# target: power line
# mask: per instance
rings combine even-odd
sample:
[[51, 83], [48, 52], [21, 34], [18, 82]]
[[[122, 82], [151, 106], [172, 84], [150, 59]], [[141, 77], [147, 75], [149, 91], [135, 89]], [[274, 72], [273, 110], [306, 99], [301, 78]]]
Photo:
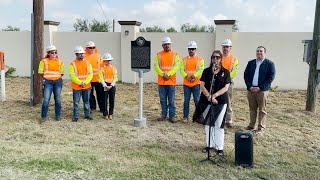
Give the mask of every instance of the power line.
[[107, 16], [106, 16], [104, 11], [99, 1], [100, 0], [97, 0], [97, 4], [98, 3], [100, 7], [102, 12], [106, 19], [108, 22], [108, 20]]

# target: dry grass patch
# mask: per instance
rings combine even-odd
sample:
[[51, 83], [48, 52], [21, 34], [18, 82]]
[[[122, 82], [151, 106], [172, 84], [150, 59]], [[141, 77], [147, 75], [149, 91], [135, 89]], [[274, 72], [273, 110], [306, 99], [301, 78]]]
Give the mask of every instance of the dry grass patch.
[[[205, 146], [204, 130], [201, 125], [191, 123], [187, 124], [180, 123], [159, 122], [155, 120], [160, 115], [160, 106], [156, 84], [145, 84], [144, 91], [144, 114], [147, 118], [147, 128], [133, 128], [133, 118], [138, 116], [138, 85], [125, 84], [119, 83], [117, 86], [116, 101], [114, 120], [108, 121], [104, 120], [101, 113], [95, 112], [93, 121], [84, 121], [82, 108], [79, 123], [72, 123], [72, 95], [69, 81], [65, 81], [62, 94], [63, 117], [60, 122], [54, 121], [54, 107], [52, 102], [49, 111], [49, 120], [43, 124], [39, 124], [41, 106], [29, 107], [29, 78], [9, 78], [6, 83], [7, 87], [7, 102], [1, 102], [0, 111], [0, 179], [318, 179], [320, 168], [320, 127], [319, 123], [320, 113], [311, 113], [304, 111], [306, 91], [280, 91], [270, 93], [268, 107], [268, 128], [263, 136], [254, 136], [254, 168], [250, 169], [239, 168], [234, 166], [234, 133], [238, 130], [242, 130], [247, 125], [249, 115], [245, 90], [235, 90], [233, 107], [235, 115], [235, 126], [233, 130], [226, 129], [225, 146], [226, 158], [217, 165], [209, 163], [198, 163], [207, 156], [200, 151]], [[177, 119], [182, 118], [183, 98], [183, 87], [178, 86], [176, 92]], [[319, 110], [320, 104], [320, 97], [317, 103]], [[191, 104], [191, 113], [195, 109]]]

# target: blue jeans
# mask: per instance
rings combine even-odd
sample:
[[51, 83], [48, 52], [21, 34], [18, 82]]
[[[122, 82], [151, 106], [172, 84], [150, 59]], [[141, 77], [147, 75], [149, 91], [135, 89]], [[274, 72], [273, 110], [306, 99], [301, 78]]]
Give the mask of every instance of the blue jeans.
[[161, 116], [162, 118], [166, 118], [167, 117], [168, 109], [169, 107], [169, 118], [172, 119], [175, 117], [176, 111], [175, 102], [174, 104], [175, 96], [175, 85], [159, 85], [158, 89], [159, 93], [161, 107], [162, 111], [161, 112]]
[[43, 84], [44, 87], [43, 92], [43, 100], [41, 112], [41, 116], [42, 118], [46, 118], [47, 117], [48, 109], [49, 104], [52, 92], [53, 92], [54, 96], [55, 104], [55, 114], [56, 118], [60, 118], [61, 116], [61, 102], [60, 98], [62, 87], [62, 80], [61, 78], [57, 80], [45, 80]]
[[200, 98], [200, 85], [196, 85], [192, 87], [190, 87], [185, 85], [183, 86], [184, 94], [184, 103], [183, 114], [183, 118], [188, 118], [189, 114], [189, 107], [191, 94], [192, 92], [193, 96], [195, 107], [198, 103]]
[[73, 112], [73, 119], [75, 118], [79, 118], [79, 114], [80, 106], [79, 108], [80, 100], [81, 95], [82, 97], [84, 108], [84, 113], [85, 117], [90, 117], [90, 105], [89, 100], [91, 88], [87, 89], [81, 90], [73, 90], [73, 107], [74, 105]]

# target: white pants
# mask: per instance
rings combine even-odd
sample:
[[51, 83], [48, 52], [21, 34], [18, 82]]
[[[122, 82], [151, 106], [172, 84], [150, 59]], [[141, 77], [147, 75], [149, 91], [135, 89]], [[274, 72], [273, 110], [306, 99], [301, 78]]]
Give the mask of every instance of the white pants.
[[[227, 104], [224, 104], [222, 109], [215, 123], [214, 127], [211, 127], [210, 147], [212, 148], [213, 147], [218, 150], [223, 150], [224, 144], [224, 128], [220, 128], [223, 121], [224, 116], [226, 111]], [[209, 146], [209, 128], [210, 130], [209, 125], [205, 125], [206, 138], [206, 142], [208, 148]]]

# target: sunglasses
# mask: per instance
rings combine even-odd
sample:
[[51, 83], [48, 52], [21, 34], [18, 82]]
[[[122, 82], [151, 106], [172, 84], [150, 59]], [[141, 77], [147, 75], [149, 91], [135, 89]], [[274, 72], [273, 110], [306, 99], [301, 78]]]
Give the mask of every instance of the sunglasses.
[[230, 46], [223, 46], [223, 48], [228, 48], [232, 46]]
[[50, 52], [50, 54], [57, 54], [57, 52], [55, 50], [54, 52]]
[[187, 50], [191, 51], [195, 51], [197, 49], [195, 48], [190, 48]]
[[95, 49], [95, 47], [88, 47], [88, 49]]
[[213, 56], [213, 59], [220, 59], [222, 57], [220, 56]]
[[255, 52], [263, 52], [263, 50], [258, 50]]

